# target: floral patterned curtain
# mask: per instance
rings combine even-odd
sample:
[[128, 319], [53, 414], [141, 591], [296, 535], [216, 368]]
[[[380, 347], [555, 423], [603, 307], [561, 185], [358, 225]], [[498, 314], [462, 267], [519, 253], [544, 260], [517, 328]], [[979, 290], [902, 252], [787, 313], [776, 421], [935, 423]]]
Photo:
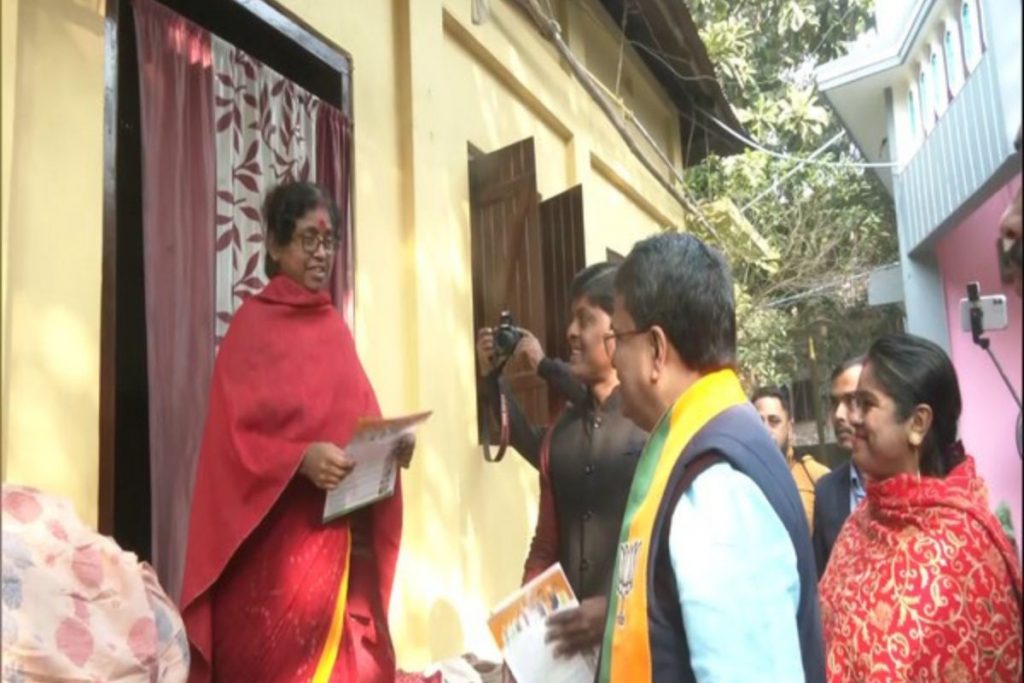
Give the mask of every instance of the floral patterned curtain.
[[216, 294], [217, 340], [222, 339], [234, 312], [246, 298], [259, 291], [266, 284], [263, 266], [264, 255], [261, 204], [267, 190], [282, 181], [311, 179], [311, 162], [316, 152], [316, 118], [321, 101], [228, 43], [214, 36], [213, 41], [215, 143], [217, 168]]

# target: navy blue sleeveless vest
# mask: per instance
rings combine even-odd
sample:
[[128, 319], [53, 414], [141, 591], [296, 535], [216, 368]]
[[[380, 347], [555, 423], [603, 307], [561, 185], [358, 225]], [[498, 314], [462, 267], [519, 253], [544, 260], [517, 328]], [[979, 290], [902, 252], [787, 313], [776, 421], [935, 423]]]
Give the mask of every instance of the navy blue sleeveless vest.
[[729, 408], [713, 419], [690, 441], [674, 469], [659, 508], [652, 535], [648, 576], [648, 594], [656, 597], [648, 601], [649, 631], [653, 682], [658, 683], [682, 683], [696, 680], [690, 665], [690, 654], [679, 608], [679, 595], [669, 557], [667, 540], [671, 517], [677, 501], [690, 482], [685, 470], [697, 459], [707, 455], [730, 464], [733, 468], [749, 477], [761, 490], [785, 527], [792, 541], [797, 559], [800, 584], [800, 600], [796, 616], [805, 678], [808, 683], [825, 683], [825, 655], [818, 599], [816, 567], [806, 517], [793, 479], [783, 459], [752, 406], [742, 405]]

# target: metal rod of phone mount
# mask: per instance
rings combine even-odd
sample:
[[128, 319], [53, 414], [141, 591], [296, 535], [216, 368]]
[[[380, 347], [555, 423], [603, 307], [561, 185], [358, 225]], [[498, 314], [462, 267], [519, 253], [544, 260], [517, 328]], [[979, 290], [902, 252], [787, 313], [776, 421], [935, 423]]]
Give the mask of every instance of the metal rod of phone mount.
[[1010, 381], [1001, 366], [996, 357], [991, 350], [988, 345], [983, 347], [988, 354], [1015, 401], [1020, 411], [1022, 405], [1021, 401], [1014, 389]]

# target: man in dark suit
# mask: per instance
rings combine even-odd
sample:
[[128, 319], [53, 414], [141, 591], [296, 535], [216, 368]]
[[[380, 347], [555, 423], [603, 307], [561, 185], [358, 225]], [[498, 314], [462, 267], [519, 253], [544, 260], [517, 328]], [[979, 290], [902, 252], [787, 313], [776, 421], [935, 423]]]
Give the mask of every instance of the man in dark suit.
[[[817, 481], [815, 492], [813, 516], [813, 544], [819, 579], [824, 573], [831, 552], [843, 523], [865, 495], [865, 480], [863, 474], [853, 465], [852, 460], [848, 460]], [[862, 356], [844, 362], [835, 369], [831, 375], [830, 396], [830, 417], [838, 445], [847, 452], [851, 452], [853, 444], [853, 429], [849, 419], [863, 363]]]

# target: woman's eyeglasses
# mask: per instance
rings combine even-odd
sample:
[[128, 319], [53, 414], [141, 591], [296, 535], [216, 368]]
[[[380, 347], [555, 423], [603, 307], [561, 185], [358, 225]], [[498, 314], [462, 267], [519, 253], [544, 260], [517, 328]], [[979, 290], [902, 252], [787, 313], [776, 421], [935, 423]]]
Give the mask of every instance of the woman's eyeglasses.
[[305, 253], [309, 255], [315, 254], [321, 244], [327, 253], [332, 253], [336, 250], [338, 242], [337, 238], [333, 235], [329, 233], [322, 234], [314, 232], [304, 232], [299, 237], [300, 245]]

